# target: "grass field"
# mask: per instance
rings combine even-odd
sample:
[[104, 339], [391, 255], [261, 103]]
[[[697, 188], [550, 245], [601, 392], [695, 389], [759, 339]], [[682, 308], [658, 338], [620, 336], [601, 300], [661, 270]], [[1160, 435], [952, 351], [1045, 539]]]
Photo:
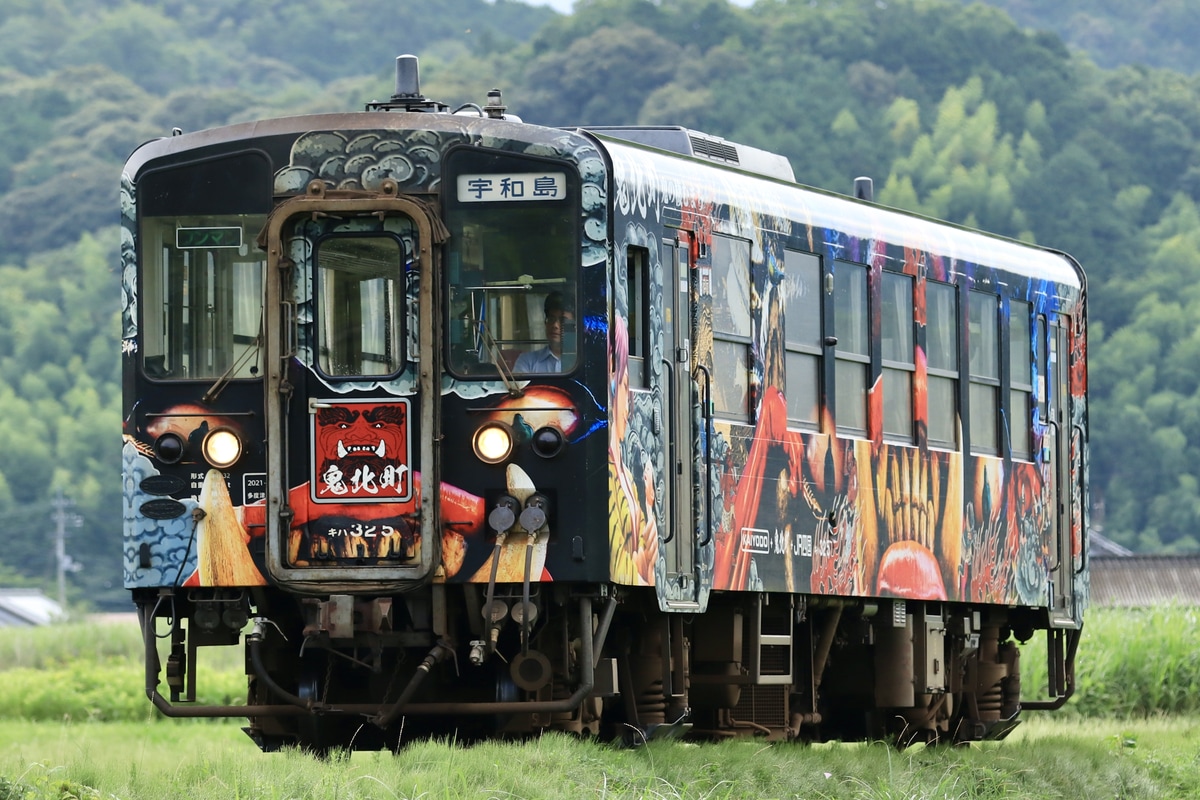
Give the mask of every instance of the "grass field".
[[[1025, 713], [1025, 722], [1006, 741], [962, 748], [911, 748], [902, 752], [882, 744], [769, 745], [756, 739], [708, 745], [666, 741], [628, 749], [554, 735], [523, 743], [495, 743], [466, 748], [450, 742], [415, 743], [396, 753], [359, 753], [321, 762], [294, 751], [263, 756], [234, 722], [172, 721], [161, 718], [143, 697], [139, 637], [133, 624], [0, 631], [0, 800], [55, 798], [340, 798], [802, 798], [1200, 798], [1200, 655], [1195, 650], [1196, 614], [1184, 608], [1141, 613], [1097, 612], [1090, 617], [1079, 655], [1080, 696], [1054, 714]], [[236, 701], [245, 688], [236, 648], [216, 652], [200, 691], [214, 702]], [[1025, 663], [1022, 671], [1029, 685], [1038, 681], [1037, 664]]]
[[1026, 723], [1004, 742], [961, 748], [912, 748], [899, 752], [883, 744], [771, 745], [753, 740], [708, 744], [657, 742], [630, 750], [553, 734], [531, 742], [488, 744], [465, 748], [444, 742], [415, 744], [397, 753], [360, 753], [323, 762], [294, 751], [263, 756], [234, 723], [65, 723], [0, 721], [0, 798], [220, 798], [311, 798], [315, 800], [363, 798], [553, 798], [888, 798], [1188, 798], [1200, 795], [1200, 720], [1188, 718], [1141, 720], [1052, 720], [1042, 717]]

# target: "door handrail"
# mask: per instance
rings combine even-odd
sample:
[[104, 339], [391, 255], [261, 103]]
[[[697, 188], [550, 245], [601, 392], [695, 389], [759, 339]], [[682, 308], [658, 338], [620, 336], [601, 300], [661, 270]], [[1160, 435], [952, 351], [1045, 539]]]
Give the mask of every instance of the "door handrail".
[[[1063, 503], [1062, 496], [1063, 490], [1061, 470], [1062, 466], [1058, 461], [1061, 461], [1060, 452], [1055, 452], [1055, 461], [1054, 478], [1057, 501], [1057, 505], [1061, 507]], [[1060, 446], [1061, 427], [1055, 419], [1047, 419], [1045, 424], [1053, 437], [1053, 446], [1057, 451]], [[1056, 562], [1048, 568], [1051, 573], [1057, 570], [1062, 566], [1062, 544], [1061, 531], [1057, 535], [1057, 545], [1055, 549], [1057, 556]], [[1055, 508], [1054, 518], [1059, 525], [1062, 521], [1062, 515], [1059, 508]]]
[[[1087, 534], [1087, 527], [1084, 516], [1087, 511], [1086, 507], [1080, 507], [1081, 532], [1080, 543], [1080, 565], [1075, 571], [1075, 575], [1080, 575], [1088, 568], [1088, 550], [1089, 538]], [[1080, 467], [1076, 481], [1080, 489], [1080, 498], [1085, 496], [1082, 490], [1084, 477], [1083, 472], [1083, 457], [1081, 452], [1080, 459]], [[1076, 424], [1072, 428], [1073, 433], [1078, 433], [1081, 450], [1086, 436], [1081, 425]]]
[[712, 468], [711, 447], [711, 426], [712, 422], [711, 405], [711, 372], [705, 365], [697, 363], [694, 370], [703, 376], [702, 409], [704, 452], [703, 488], [705, 513], [704, 526], [704, 536], [699, 543], [701, 547], [708, 546], [712, 540], [712, 529], [711, 525], [712, 513], [711, 472]]
[[[664, 357], [660, 359], [665, 368], [664, 372], [667, 386], [665, 396], [668, 406], [668, 411], [665, 415], [668, 432], [667, 441], [678, 444], [675, 414], [670, 412], [670, 399], [675, 396], [675, 376], [672, 361]], [[678, 487], [676, 479], [677, 472], [674, 463], [667, 463], [666, 468], [670, 502], [673, 507], [680, 501], [677, 495]], [[662, 527], [666, 530], [666, 536], [660, 539], [663, 544], [671, 543], [675, 534], [675, 525], [670, 521]], [[673, 459], [674, 448], [664, 450], [665, 459]], [[670, 508], [668, 515], [668, 520], [674, 517], [674, 508]]]

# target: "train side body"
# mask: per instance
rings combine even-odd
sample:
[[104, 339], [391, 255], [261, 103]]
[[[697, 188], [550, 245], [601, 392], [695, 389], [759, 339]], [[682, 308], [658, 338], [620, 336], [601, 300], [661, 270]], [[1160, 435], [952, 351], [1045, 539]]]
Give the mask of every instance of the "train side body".
[[[698, 543], [696, 575], [702, 596], [710, 590], [745, 590], [1049, 607], [1056, 582], [1058, 618], [1078, 625], [1086, 602], [1086, 325], [1083, 275], [1070, 257], [804, 188], [609, 140], [606, 147], [614, 164], [614, 250], [617, 267], [614, 340], [638, 325], [626, 291], [629, 253], [645, 253], [651, 275], [647, 342], [644, 377], [630, 393], [631, 420], [621, 453], [635, 453], [626, 469], [656, 465], [650, 496], [665, 496], [670, 462], [691, 463], [696, 497], [681, 508], [696, 512], [685, 521], [660, 506], [645, 511], [652, 518], [670, 517], [659, 540], [678, 532]], [[969, 372], [953, 387], [950, 435], [930, 441], [925, 282], [954, 288], [965, 309], [968, 292], [993, 298], [1007, 336], [1003, 355], [1023, 353], [1028, 376], [1005, 383], [1025, 386], [1027, 405], [991, 413], [992, 440], [972, 443]], [[873, 288], [885, 272], [903, 276], [917, 299], [902, 322], [911, 332], [904, 397], [885, 387], [882, 355], [864, 352], [856, 421], [840, 421], [836, 406], [838, 351], [832, 280], [840, 265], [866, 270]], [[671, 392], [691, 376], [712, 386], [694, 391], [695, 421], [681, 456], [655, 430]], [[661, 345], [672, 333], [658, 308], [668, 308], [694, 319], [690, 354]], [[816, 385], [804, 389], [805, 409], [789, 401], [788, 354], [802, 354]], [[809, 285], [789, 280], [787, 264], [791, 257], [815, 259]], [[909, 410], [885, 432], [884, 408], [901, 402]], [[1065, 333], [1053, 363], [1045, 355], [1050, 330]], [[1015, 307], [1030, 320], [1017, 338], [1008, 325]], [[816, 320], [789, 328], [789, 315], [812, 310]], [[1011, 428], [1028, 432], [1014, 450]], [[877, 293], [868, 297], [872, 306], [892, 301]], [[962, 353], [974, 347], [967, 330]]]

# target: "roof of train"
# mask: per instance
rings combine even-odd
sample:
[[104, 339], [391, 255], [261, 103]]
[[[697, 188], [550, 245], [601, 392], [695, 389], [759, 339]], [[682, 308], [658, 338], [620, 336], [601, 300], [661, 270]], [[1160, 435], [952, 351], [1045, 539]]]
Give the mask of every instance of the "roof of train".
[[[207, 146], [256, 138], [319, 131], [411, 130], [418, 121], [422, 129], [457, 132], [469, 136], [523, 138], [546, 144], [585, 132], [609, 155], [624, 186], [653, 186], [665, 197], [711, 197], [751, 211], [758, 219], [738, 222], [782, 229], [786, 220], [808, 220], [858, 238], [908, 246], [954, 260], [997, 267], [1019, 274], [1082, 289], [1085, 280], [1075, 261], [1062, 253], [795, 183], [777, 162], [783, 157], [679, 128], [663, 128], [707, 141], [715, 151], [688, 156], [662, 149], [662, 139], [647, 139], [634, 129], [558, 129], [468, 114], [393, 112], [375, 111], [283, 117], [237, 124], [151, 140], [134, 151], [126, 162], [125, 173], [133, 177], [151, 160]], [[725, 155], [732, 147], [750, 160], [736, 165]], [[625, 188], [618, 184], [615, 203], [635, 203], [639, 199], [621, 195]], [[698, 172], [698, 163], [711, 168]]]
[[[565, 131], [469, 114], [456, 114], [409, 112], [346, 112], [337, 113], [280, 117], [235, 124], [149, 140], [137, 148], [127, 159], [124, 170], [128, 175], [135, 175], [150, 160], [211, 145], [266, 137], [319, 131], [440, 130], [485, 136], [509, 135], [513, 138], [528, 138], [532, 131], [541, 131], [540, 140], [571, 135]], [[524, 136], [516, 135], [523, 130]]]
[[[1016, 273], [1083, 289], [1084, 277], [1076, 262], [1061, 252], [937, 220], [804, 185], [750, 173], [720, 163], [718, 172], [697, 173], [693, 160], [682, 160], [673, 154], [637, 143], [611, 138], [599, 133], [619, 176], [630, 183], [652, 185], [662, 194], [677, 198], [714, 196], [758, 213], [757, 227], [771, 227], [773, 217], [781, 228], [786, 220], [811, 220], [815, 225], [831, 228], [856, 238], [908, 246], [954, 260], [992, 266]], [[616, 197], [615, 203], [636, 202], [636, 197]]]

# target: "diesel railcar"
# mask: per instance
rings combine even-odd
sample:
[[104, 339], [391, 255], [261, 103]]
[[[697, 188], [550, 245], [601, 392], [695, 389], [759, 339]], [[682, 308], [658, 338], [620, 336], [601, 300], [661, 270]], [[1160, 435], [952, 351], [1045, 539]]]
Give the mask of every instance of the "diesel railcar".
[[[558, 730], [612, 737], [668, 735], [965, 741], [1004, 736], [1024, 709], [1057, 707], [1073, 692], [1075, 655], [1087, 599], [1086, 291], [1083, 271], [1069, 255], [899, 211], [798, 184], [786, 158], [681, 127], [543, 128], [510, 115], [498, 91], [455, 110], [420, 94], [415, 57], [398, 58], [395, 96], [358, 112], [263, 120], [151, 140], [133, 152], [122, 175], [124, 577], [145, 633], [146, 695], [167, 716], [242, 717], [261, 748], [390, 748], [413, 737], [452, 734], [466, 740]], [[197, 655], [205, 647], [244, 646], [247, 701], [221, 706], [197, 700]], [[1047, 658], [1048, 686], [1021, 687], [1020, 654]]]

